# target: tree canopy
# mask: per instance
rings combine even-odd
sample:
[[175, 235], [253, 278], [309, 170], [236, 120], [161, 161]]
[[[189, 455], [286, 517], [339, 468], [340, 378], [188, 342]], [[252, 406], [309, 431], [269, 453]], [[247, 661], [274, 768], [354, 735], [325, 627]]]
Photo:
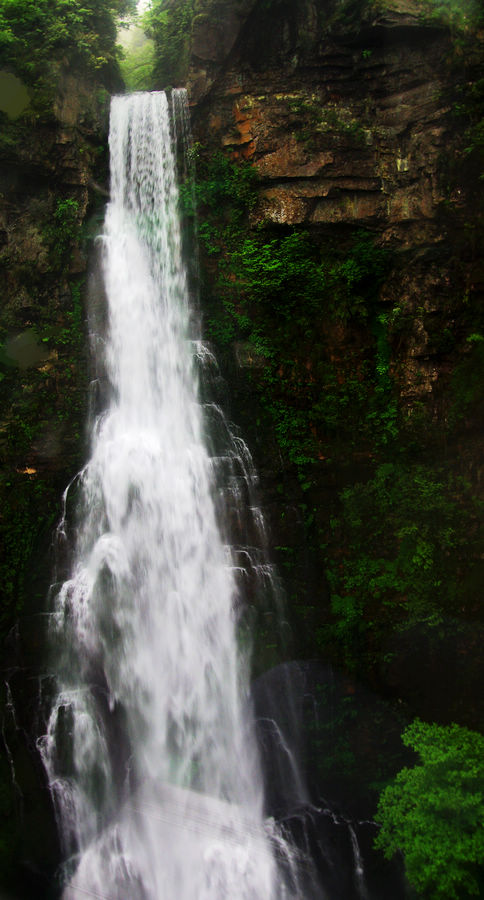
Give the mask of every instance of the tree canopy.
[[439, 900], [478, 896], [483, 885], [484, 837], [484, 736], [459, 725], [439, 726], [416, 719], [402, 734], [403, 743], [418, 752], [421, 761], [412, 768], [404, 768], [381, 794], [377, 816], [382, 827], [375, 844], [389, 858], [399, 851], [403, 854], [406, 873], [410, 883], [426, 897]]
[[51, 67], [53, 61], [67, 60], [70, 64], [96, 71], [112, 64], [116, 57], [116, 29], [119, 18], [136, 8], [134, 0], [34, 0], [0, 0], [0, 68], [10, 68], [23, 78], [26, 83], [33, 85], [39, 78], [45, 78]]

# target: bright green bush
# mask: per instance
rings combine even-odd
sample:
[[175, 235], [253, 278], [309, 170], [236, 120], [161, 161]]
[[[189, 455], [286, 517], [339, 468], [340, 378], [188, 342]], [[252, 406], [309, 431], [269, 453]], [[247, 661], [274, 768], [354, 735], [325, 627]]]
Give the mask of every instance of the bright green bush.
[[403, 855], [405, 870], [410, 883], [429, 900], [461, 900], [465, 897], [483, 895], [484, 882], [484, 736], [459, 725], [441, 726], [416, 720], [403, 731], [402, 739], [405, 745], [414, 749], [420, 758], [416, 765], [399, 772], [394, 782], [381, 793], [376, 820], [382, 825], [375, 846], [389, 858], [400, 851]]

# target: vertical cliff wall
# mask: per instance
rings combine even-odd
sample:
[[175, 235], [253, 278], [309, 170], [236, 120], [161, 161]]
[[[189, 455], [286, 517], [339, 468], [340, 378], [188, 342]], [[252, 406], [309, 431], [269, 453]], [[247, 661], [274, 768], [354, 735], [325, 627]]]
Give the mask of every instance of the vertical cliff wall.
[[0, 634], [3, 648], [0, 705], [1, 735], [0, 760], [0, 890], [19, 897], [48, 895], [58, 852], [51, 804], [34, 742], [39, 732], [43, 692], [48, 690], [48, 678], [44, 676], [47, 592], [54, 570], [53, 535], [61, 513], [61, 495], [82, 464], [85, 449], [84, 428], [88, 398], [85, 305], [88, 280], [88, 261], [103, 213], [106, 173], [109, 91], [121, 84], [115, 60], [114, 8], [123, 4], [97, 4], [95, 9], [20, 3], [7, 5], [0, 10], [0, 164], [0, 277], [2, 304], [0, 315], [0, 509]]
[[[241, 425], [258, 461], [275, 554], [285, 579], [292, 640], [288, 655], [334, 661], [344, 672], [341, 685], [345, 747], [364, 747], [368, 780], [373, 777], [380, 716], [366, 699], [353, 717], [356, 675], [407, 715], [484, 727], [480, 702], [482, 679], [482, 429], [484, 357], [482, 124], [484, 112], [483, 30], [470, 2], [458, 12], [417, 0], [384, 0], [378, 3], [305, 0], [178, 0], [165, 6], [156, 33], [158, 85], [188, 83], [192, 107], [205, 325], [229, 380], [233, 418]], [[84, 304], [90, 243], [104, 202], [107, 100], [117, 78], [102, 46], [86, 68], [70, 46], [44, 66], [49, 41], [65, 40], [28, 27], [35, 40], [19, 68], [3, 44], [0, 79], [10, 99], [2, 109], [0, 227], [0, 266], [3, 302], [0, 323], [1, 430], [2, 630], [4, 638], [0, 815], [0, 883], [22, 897], [45, 893], [58, 855], [50, 805], [31, 741], [39, 708], [39, 655], [43, 638], [45, 589], [52, 570], [51, 536], [60, 511], [59, 497], [83, 458], [87, 381]], [[275, 661], [270, 629], [260, 624], [256, 661], [260, 671]], [[35, 67], [42, 56], [42, 91], [36, 89]], [[188, 217], [193, 214], [191, 189], [182, 196]], [[315, 741], [311, 765], [324, 767]]]
[[188, 81], [192, 104], [198, 171], [204, 294], [208, 330], [223, 357], [234, 395], [234, 415], [243, 423], [261, 466], [278, 560], [286, 573], [296, 653], [329, 656], [426, 717], [481, 724], [477, 701], [481, 674], [477, 636], [483, 633], [478, 588], [482, 575], [480, 518], [482, 435], [482, 219], [482, 31], [477, 12], [410, 0], [377, 3], [209, 2], [183, 5], [187, 21], [174, 80]]

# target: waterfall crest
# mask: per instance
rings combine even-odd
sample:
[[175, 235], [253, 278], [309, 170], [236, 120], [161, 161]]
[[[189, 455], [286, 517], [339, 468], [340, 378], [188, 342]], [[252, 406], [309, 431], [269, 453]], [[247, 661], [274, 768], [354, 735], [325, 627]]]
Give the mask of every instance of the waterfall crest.
[[64, 900], [88, 896], [125, 900], [273, 900], [288, 896], [276, 857], [286, 854], [282, 839], [264, 823], [262, 787], [248, 704], [247, 664], [236, 643], [238, 594], [233, 565], [217, 521], [213, 462], [206, 447], [193, 350], [198, 338], [188, 302], [187, 280], [182, 258], [173, 129], [167, 96], [160, 92], [113, 97], [110, 128], [111, 192], [102, 239], [108, 322], [104, 358], [109, 385], [109, 403], [93, 425], [90, 459], [80, 476], [80, 509], [71, 574], [58, 591], [52, 621], [53, 642], [57, 647], [57, 693], [40, 747], [50, 782], [66, 857]]

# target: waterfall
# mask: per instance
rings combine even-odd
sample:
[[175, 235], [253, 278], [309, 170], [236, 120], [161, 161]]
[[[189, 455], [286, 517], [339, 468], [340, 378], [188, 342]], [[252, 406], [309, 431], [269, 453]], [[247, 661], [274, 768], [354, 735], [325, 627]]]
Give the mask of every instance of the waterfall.
[[91, 897], [119, 900], [276, 900], [299, 893], [288, 876], [282, 877], [280, 859], [291, 856], [280, 834], [264, 818], [264, 800], [249, 703], [248, 664], [237, 638], [239, 599], [236, 566], [220, 529], [214, 459], [208, 453], [195, 359], [201, 348], [188, 298], [187, 277], [183, 264], [173, 130], [167, 96], [159, 92], [113, 97], [110, 127], [111, 193], [102, 240], [108, 324], [104, 347], [104, 363], [109, 384], [109, 403], [93, 424], [90, 459], [78, 478], [79, 508], [70, 575], [57, 592], [51, 629], [56, 655], [56, 691], [40, 749], [49, 779], [65, 855], [63, 900]]

